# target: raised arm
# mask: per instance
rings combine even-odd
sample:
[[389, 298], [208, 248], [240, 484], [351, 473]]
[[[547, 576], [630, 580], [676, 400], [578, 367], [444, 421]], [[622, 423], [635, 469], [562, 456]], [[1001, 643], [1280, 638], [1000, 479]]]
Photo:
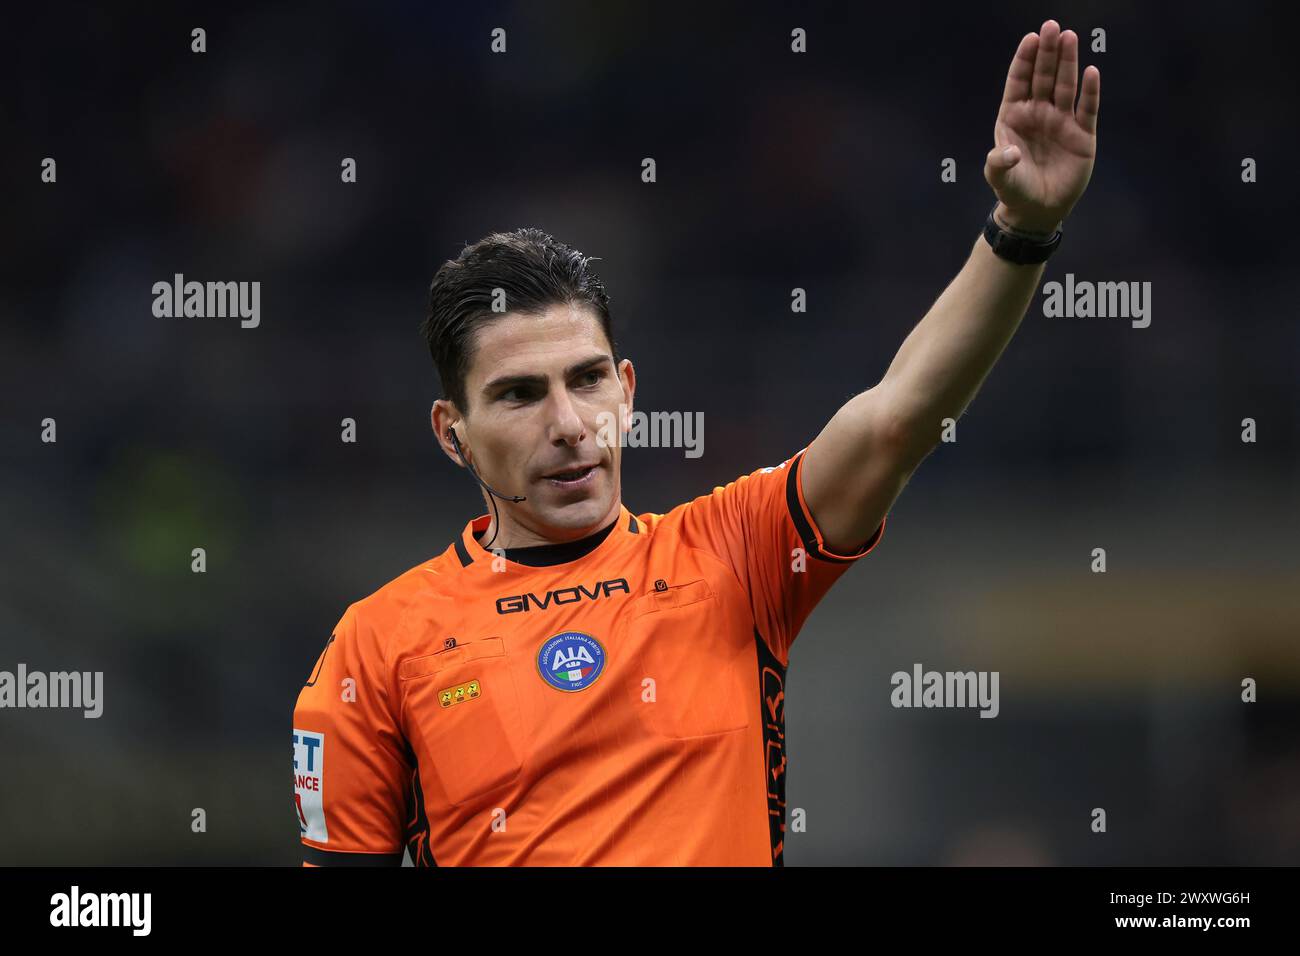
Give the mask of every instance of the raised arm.
[[[964, 412], [1019, 325], [1043, 273], [1043, 265], [1017, 265], [996, 255], [981, 235], [962, 269], [903, 343], [880, 383], [842, 405], [806, 452], [803, 475], [805, 499], [831, 548], [851, 554], [869, 539], [916, 468], [938, 443], [944, 418], [957, 419]], [[1101, 75], [1095, 66], [1086, 67], [1077, 109], [1078, 36], [1051, 20], [1021, 40], [1010, 67], [994, 131], [995, 144], [986, 157], [985, 176], [998, 200], [994, 215], [1003, 230], [1044, 239], [1054, 233], [1086, 189], [1094, 164]]]

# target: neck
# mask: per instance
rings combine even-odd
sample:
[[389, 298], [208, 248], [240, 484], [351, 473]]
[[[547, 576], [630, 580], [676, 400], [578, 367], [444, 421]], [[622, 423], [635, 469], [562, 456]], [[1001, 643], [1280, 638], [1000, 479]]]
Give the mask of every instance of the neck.
[[[530, 525], [513, 519], [504, 513], [505, 505], [499, 501], [497, 513], [489, 523], [480, 540], [485, 544], [491, 540], [491, 550], [501, 549], [505, 550], [571, 542], [587, 537], [605, 528], [616, 520], [621, 510], [621, 498], [615, 498], [609, 510], [600, 520], [589, 526], [577, 528], [552, 528]], [[498, 518], [502, 519], [498, 533]], [[493, 512], [489, 502], [488, 511]]]

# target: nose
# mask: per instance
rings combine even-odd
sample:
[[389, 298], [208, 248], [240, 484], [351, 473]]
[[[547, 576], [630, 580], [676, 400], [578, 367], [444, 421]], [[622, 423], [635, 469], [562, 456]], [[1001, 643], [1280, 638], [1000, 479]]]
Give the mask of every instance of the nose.
[[558, 389], [553, 393], [554, 397], [550, 408], [549, 438], [553, 444], [563, 443], [575, 447], [585, 438], [586, 432], [585, 424], [575, 408], [566, 390]]

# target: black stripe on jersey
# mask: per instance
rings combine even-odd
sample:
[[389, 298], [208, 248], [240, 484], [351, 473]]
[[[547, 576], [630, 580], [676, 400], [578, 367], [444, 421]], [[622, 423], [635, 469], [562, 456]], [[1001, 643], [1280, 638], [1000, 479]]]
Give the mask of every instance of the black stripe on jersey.
[[434, 867], [438, 865], [429, 846], [429, 823], [426, 814], [417, 758], [408, 741], [405, 748], [408, 762], [412, 768], [411, 779], [411, 791], [408, 797], [408, 811], [412, 815], [406, 826], [406, 840], [408, 852], [414, 867]]
[[359, 853], [328, 851], [303, 844], [303, 852], [305, 862], [324, 867], [344, 866], [351, 867], [382, 867], [401, 866], [404, 852], [386, 853]]
[[463, 542], [462, 537], [458, 536], [454, 542], [454, 546], [462, 567], [467, 567], [472, 563], [472, 559], [467, 550]]
[[759, 669], [760, 706], [763, 728], [764, 768], [766, 801], [772, 862], [773, 867], [784, 867], [785, 808], [786, 804], [785, 776], [786, 766], [784, 711], [784, 686], [786, 669], [775, 657], [759, 631], [755, 629], [754, 635], [757, 647], [757, 661]]
[[[786, 489], [787, 505], [789, 513], [806, 552], [815, 558], [831, 563], [851, 563], [857, 555], [850, 557], [828, 554], [819, 546], [815, 532], [800, 506], [798, 490], [798, 471], [802, 466], [804, 455], [802, 451], [792, 463], [788, 471]], [[875, 544], [883, 529], [883, 521], [876, 532], [857, 554], [865, 553]]]

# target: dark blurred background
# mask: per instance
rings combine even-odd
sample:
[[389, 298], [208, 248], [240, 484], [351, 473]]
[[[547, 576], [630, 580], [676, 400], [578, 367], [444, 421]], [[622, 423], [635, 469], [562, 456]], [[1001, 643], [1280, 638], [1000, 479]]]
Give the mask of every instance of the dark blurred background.
[[[1020, 37], [1050, 16], [1081, 35], [1082, 59], [1103, 71], [1098, 166], [1044, 280], [1151, 281], [1153, 323], [1042, 316], [1042, 294], [949, 445], [939, 447], [896, 503], [882, 545], [834, 589], [794, 644], [788, 683], [789, 806], [807, 811], [807, 831], [787, 838], [788, 864], [1293, 864], [1300, 861], [1300, 334], [1296, 307], [1296, 79], [1278, 5], [1182, 5], [1167, 14], [1122, 4], [858, 5], [281, 4], [183, 13], [33, 4], [3, 28], [3, 231], [0, 235], [0, 669], [105, 671], [104, 712], [0, 710], [0, 864], [298, 864], [290, 774], [290, 710], [324, 640], [346, 606], [442, 550], [483, 504], [473, 484], [434, 447], [427, 416], [439, 385], [417, 328], [435, 268], [486, 233], [531, 224], [601, 259], [621, 353], [637, 362], [639, 408], [704, 412], [705, 454], [633, 449], [623, 476], [628, 507], [656, 513], [803, 448], [844, 400], [878, 381], [903, 338], [962, 265], [994, 199], [981, 174], [1009, 61]], [[890, 675], [913, 665], [1001, 671], [1001, 716], [890, 707]], [[190, 279], [262, 282], [261, 327], [243, 330], [236, 319], [156, 319], [151, 286], [180, 272]], [[1091, 808], [1107, 808], [1108, 833], [1089, 832]], [[792, 28], [808, 30], [808, 54], [790, 53]], [[808, 314], [789, 311], [794, 286], [808, 290]], [[207, 548], [207, 573], [190, 572], [191, 547]], [[358, 183], [340, 183], [342, 158], [357, 159]], [[1258, 680], [1259, 702], [1240, 702], [1242, 678]], [[657, 159], [658, 183], [640, 182], [642, 158]], [[1108, 573], [1090, 572], [1092, 548], [1107, 549]], [[39, 181], [44, 157], [57, 159], [57, 185]], [[492, 28], [506, 28], [507, 53], [489, 52]], [[342, 418], [357, 419], [358, 442], [340, 442]], [[191, 53], [191, 28], [207, 30], [207, 53]], [[1241, 182], [1242, 158], [1258, 161], [1258, 183]], [[1239, 440], [1244, 417], [1258, 421], [1258, 442]], [[40, 442], [45, 417], [57, 419], [57, 444]], [[957, 160], [957, 183], [940, 182], [943, 158]], [[207, 810], [207, 833], [190, 832], [194, 807]], [[1106, 30], [1107, 53], [1089, 52], [1094, 28]]]

